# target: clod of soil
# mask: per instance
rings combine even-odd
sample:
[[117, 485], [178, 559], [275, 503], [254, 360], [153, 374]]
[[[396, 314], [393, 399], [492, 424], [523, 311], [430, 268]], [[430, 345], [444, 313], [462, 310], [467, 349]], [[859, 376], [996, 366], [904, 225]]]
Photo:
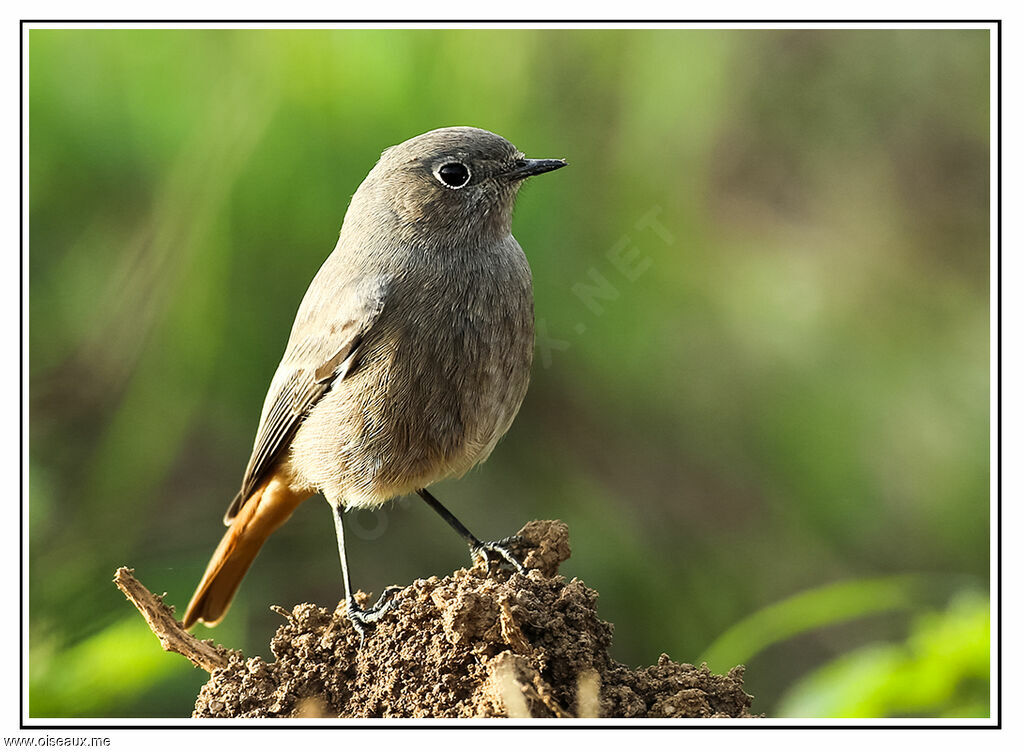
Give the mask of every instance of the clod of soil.
[[736, 667], [724, 676], [711, 674], [707, 667], [676, 663], [663, 654], [656, 665], [634, 670], [609, 658], [613, 626], [599, 619], [594, 606], [599, 594], [576, 579], [566, 582], [556, 569], [570, 554], [567, 525], [559, 521], [533, 521], [520, 530], [528, 575], [478, 567], [459, 570], [443, 578], [420, 579], [398, 593], [394, 607], [361, 642], [341, 608], [334, 613], [307, 603], [279, 611], [288, 618], [271, 641], [274, 662], [232, 654], [228, 667], [216, 670], [198, 696], [193, 717], [684, 717], [749, 717], [751, 697], [742, 690], [743, 667]]

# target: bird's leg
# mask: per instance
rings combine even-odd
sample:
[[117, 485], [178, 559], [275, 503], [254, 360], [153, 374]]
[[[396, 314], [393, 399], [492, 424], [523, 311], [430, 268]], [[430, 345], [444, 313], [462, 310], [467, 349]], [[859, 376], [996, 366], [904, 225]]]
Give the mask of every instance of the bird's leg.
[[393, 595], [401, 589], [393, 585], [385, 589], [375, 604], [367, 609], [361, 608], [354, 597], [350, 582], [350, 578], [345, 549], [343, 523], [342, 517], [344, 509], [341, 504], [332, 504], [338, 543], [338, 547], [345, 591], [346, 613], [356, 631], [360, 636], [360, 647], [362, 647], [367, 631], [373, 628], [375, 624], [394, 604]]
[[509, 548], [522, 540], [517, 536], [512, 536], [495, 541], [487, 542], [482, 542], [471, 532], [439, 501], [427, 489], [418, 489], [417, 494], [445, 520], [467, 543], [474, 561], [481, 559], [485, 562], [497, 561], [514, 569], [521, 574], [525, 575], [527, 570]]

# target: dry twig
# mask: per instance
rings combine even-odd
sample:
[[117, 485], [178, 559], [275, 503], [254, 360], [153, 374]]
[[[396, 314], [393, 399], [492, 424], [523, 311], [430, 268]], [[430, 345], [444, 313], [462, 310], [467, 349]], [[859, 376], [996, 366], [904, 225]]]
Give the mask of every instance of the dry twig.
[[209, 641], [200, 640], [186, 631], [181, 623], [174, 618], [173, 609], [165, 604], [160, 596], [156, 596], [134, 577], [132, 569], [121, 567], [116, 572], [113, 581], [142, 615], [165, 651], [175, 652], [187, 658], [195, 665], [212, 674], [216, 669], [226, 667], [229, 663], [231, 652]]

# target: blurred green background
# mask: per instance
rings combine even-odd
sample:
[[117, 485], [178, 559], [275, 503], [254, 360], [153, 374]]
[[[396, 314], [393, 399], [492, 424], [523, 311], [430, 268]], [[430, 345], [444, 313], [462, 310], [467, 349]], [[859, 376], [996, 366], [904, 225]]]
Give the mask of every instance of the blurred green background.
[[[163, 652], [109, 580], [123, 564], [182, 611], [223, 529], [220, 519], [240, 482], [263, 400], [301, 296], [336, 239], [348, 199], [384, 148], [435, 127], [472, 124], [503, 134], [531, 157], [567, 157], [572, 167], [524, 188], [513, 227], [534, 269], [539, 344], [530, 391], [514, 427], [485, 466], [435, 491], [481, 538], [501, 538], [531, 518], [561, 518], [570, 524], [574, 554], [562, 571], [599, 589], [601, 615], [615, 624], [614, 658], [629, 664], [706, 660], [718, 672], [744, 661], [755, 712], [791, 716], [987, 716], [989, 696], [989, 32], [982, 30], [687, 31], [665, 30], [34, 30], [29, 38], [30, 712], [32, 716], [186, 716], [206, 674]], [[270, 604], [337, 603], [342, 589], [328, 507], [315, 499], [267, 544], [222, 626], [199, 634], [264, 657], [279, 618]], [[352, 519], [351, 560], [356, 586], [372, 591], [467, 564], [464, 544], [417, 499]]]

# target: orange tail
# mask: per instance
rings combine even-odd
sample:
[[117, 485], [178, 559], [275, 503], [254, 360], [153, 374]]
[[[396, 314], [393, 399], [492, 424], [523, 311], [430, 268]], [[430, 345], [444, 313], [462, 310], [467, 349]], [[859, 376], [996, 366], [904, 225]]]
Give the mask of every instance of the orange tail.
[[269, 535], [287, 520], [298, 505], [309, 497], [309, 493], [297, 494], [275, 477], [271, 477], [268, 481], [254, 491], [239, 509], [213, 555], [204, 575], [186, 610], [183, 622], [187, 629], [198, 620], [209, 626], [215, 626], [226, 613], [242, 579]]

